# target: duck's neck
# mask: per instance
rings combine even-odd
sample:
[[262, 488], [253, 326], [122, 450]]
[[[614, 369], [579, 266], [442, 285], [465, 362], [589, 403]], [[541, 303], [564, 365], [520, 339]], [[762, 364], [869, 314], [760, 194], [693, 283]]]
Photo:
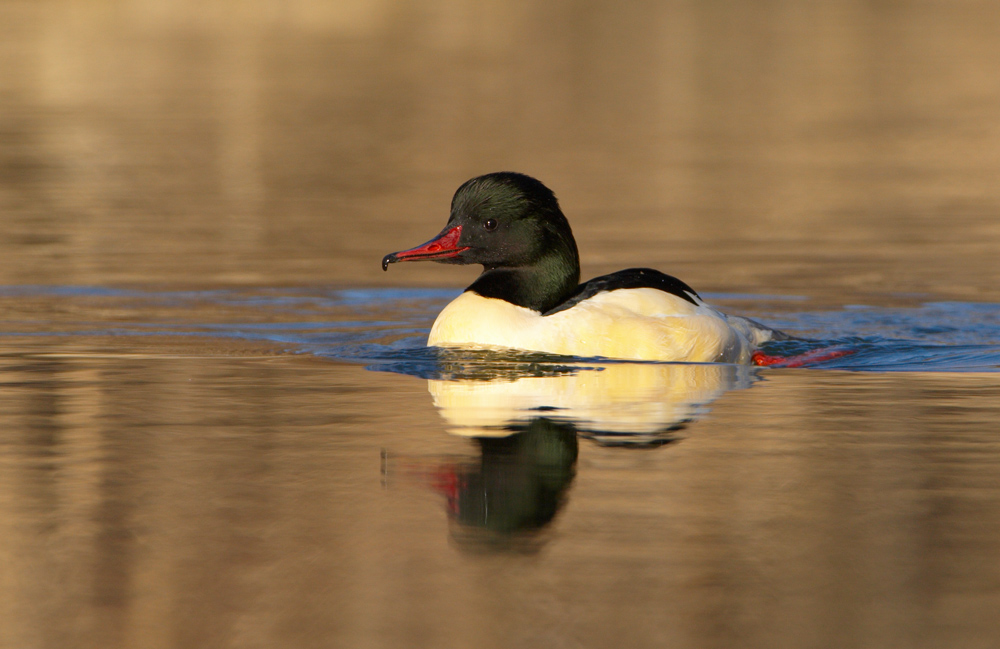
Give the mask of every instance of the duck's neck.
[[550, 254], [532, 265], [508, 268], [504, 267], [487, 268], [467, 290], [472, 291], [484, 297], [501, 299], [516, 305], [545, 313], [570, 297], [578, 287], [580, 273], [578, 260], [575, 254], [566, 252]]

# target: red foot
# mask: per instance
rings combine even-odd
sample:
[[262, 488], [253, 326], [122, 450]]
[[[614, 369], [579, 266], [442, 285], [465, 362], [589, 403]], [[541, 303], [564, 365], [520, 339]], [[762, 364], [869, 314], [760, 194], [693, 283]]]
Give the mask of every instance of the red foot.
[[793, 368], [829, 360], [853, 354], [854, 350], [824, 348], [788, 357], [766, 355], [758, 350], [752, 354], [752, 363], [761, 366], [773, 366]]

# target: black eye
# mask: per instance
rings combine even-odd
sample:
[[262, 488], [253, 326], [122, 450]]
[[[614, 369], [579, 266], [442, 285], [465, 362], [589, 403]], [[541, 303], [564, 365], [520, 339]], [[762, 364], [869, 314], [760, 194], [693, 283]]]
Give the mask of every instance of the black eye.
[[485, 221], [483, 225], [486, 230], [491, 231], [495, 230], [498, 226], [498, 222], [492, 218]]

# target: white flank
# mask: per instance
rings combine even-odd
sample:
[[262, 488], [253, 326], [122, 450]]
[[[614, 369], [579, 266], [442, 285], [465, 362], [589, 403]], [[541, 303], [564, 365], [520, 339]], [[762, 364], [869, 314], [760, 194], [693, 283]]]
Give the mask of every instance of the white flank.
[[618, 289], [600, 293], [570, 308], [545, 317], [537, 312], [498, 299], [482, 297], [470, 291], [465, 292], [445, 307], [432, 326], [428, 344], [434, 346], [477, 346], [510, 348], [578, 356], [641, 360], [748, 363], [752, 352], [762, 336], [749, 322], [740, 318], [730, 318], [706, 305], [695, 305], [671, 294], [652, 288]]

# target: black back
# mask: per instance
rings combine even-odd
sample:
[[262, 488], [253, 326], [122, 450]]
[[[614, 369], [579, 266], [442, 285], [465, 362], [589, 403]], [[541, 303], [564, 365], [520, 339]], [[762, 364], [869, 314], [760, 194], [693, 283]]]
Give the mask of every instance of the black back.
[[700, 296], [683, 281], [653, 269], [645, 268], [631, 268], [595, 278], [581, 284], [575, 292], [566, 300], [544, 313], [544, 317], [570, 308], [589, 298], [602, 292], [621, 289], [652, 288], [672, 294], [698, 306]]

